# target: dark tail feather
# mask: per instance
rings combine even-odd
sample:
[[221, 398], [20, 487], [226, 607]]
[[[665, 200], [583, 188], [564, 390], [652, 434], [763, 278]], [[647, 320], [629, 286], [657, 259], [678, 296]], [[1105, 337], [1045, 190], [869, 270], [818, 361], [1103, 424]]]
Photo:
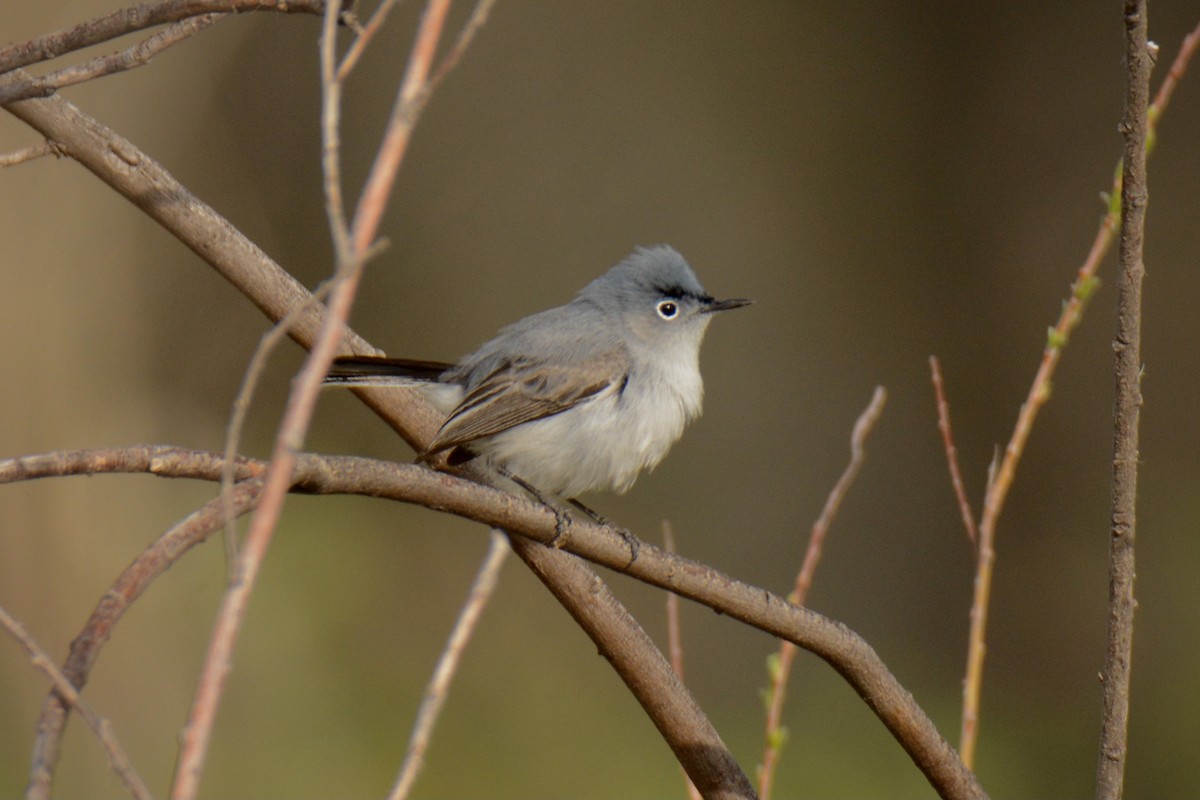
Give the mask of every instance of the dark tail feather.
[[324, 381], [325, 384], [362, 385], [414, 382], [436, 382], [442, 374], [453, 366], [447, 363], [371, 356], [350, 356], [335, 359], [331, 369]]

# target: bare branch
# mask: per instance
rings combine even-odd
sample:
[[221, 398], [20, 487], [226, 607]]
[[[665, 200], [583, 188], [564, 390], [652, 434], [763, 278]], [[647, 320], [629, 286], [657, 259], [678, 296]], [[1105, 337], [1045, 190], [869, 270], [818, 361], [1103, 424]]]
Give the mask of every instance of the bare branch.
[[950, 418], [949, 404], [946, 397], [940, 364], [936, 356], [930, 356], [931, 377], [935, 393], [939, 429], [941, 433], [952, 485], [955, 493], [966, 533], [970, 542], [977, 543], [978, 537], [974, 514], [967, 496], [960, 469]]
[[32, 666], [48, 678], [54, 688], [54, 692], [77, 711], [97, 737], [105, 750], [110, 765], [137, 800], [152, 800], [152, 795], [132, 765], [127, 755], [117, 739], [108, 720], [101, 717], [79, 694], [77, 690], [19, 623], [0, 606], [0, 626], [17, 641], [29, 656]]
[[471, 15], [454, 44], [446, 54], [431, 78], [424, 93], [426, 97], [438, 88], [441, 83], [456, 66], [475, 36], [486, 22], [494, 5], [497, 0], [478, 0]]
[[291, 326], [303, 315], [308, 313], [323, 300], [332, 285], [327, 281], [315, 290], [309, 300], [291, 311], [262, 337], [245, 371], [242, 383], [234, 402], [226, 432], [224, 452], [224, 463], [221, 479], [221, 495], [225, 500], [225, 515], [224, 536], [229, 576], [231, 580], [236, 572], [237, 546], [234, 506], [231, 496], [234, 487], [237, 450], [245, 420], [257, 384], [264, 370], [270, 354], [288, 333]]
[[[245, 294], [274, 322], [284, 317], [292, 309], [305, 304], [310, 294], [305, 288], [219, 214], [188, 191], [167, 170], [127, 140], [89, 116], [60, 96], [14, 102], [3, 108], [61, 146], [66, 153], [147, 214], [216, 269]], [[323, 314], [316, 307], [289, 330], [292, 337], [304, 346], [313, 342]], [[352, 337], [349, 346], [364, 353], [380, 352], [360, 338]], [[20, 70], [0, 77], [0, 87], [25, 76]]]
[[[128, 141], [59, 96], [13, 103], [5, 108], [48, 137], [62, 143], [66, 152], [149, 215], [220, 272], [269, 317], [276, 320], [307, 300], [308, 291], [217, 213], [186, 190], [164, 168]], [[753, 796], [749, 782], [711, 724], [646, 633], [592, 570], [567, 554], [516, 537], [513, 548], [571, 614], [623, 678], [701, 791], [710, 798]], [[441, 416], [414, 392], [359, 389], [354, 393], [417, 449], [430, 440], [441, 422]], [[305, 347], [313, 343], [323, 315], [318, 307], [289, 329], [290, 336]], [[357, 354], [379, 354], [377, 349], [348, 331], [346, 351]], [[463, 470], [475, 481], [495, 480], [482, 470]]]
[[219, 611], [187, 724], [184, 728], [180, 753], [171, 794], [172, 800], [192, 800], [196, 795], [220, 700], [231, 665], [233, 648], [244, 618], [250, 596], [283, 507], [284, 498], [290, 485], [298, 450], [302, 446], [315, 406], [322, 379], [344, 337], [345, 324], [357, 285], [361, 262], [355, 261], [339, 270], [325, 322], [303, 368], [294, 381], [264, 482], [263, 494], [252, 518], [245, 542]]
[[1137, 480], [1142, 367], [1140, 352], [1144, 225], [1148, 193], [1146, 172], [1149, 86], [1153, 57], [1148, 48], [1146, 0], [1125, 0], [1124, 7], [1127, 83], [1124, 115], [1121, 126], [1124, 142], [1122, 189], [1122, 220], [1119, 253], [1121, 270], [1115, 343], [1115, 383], [1112, 502], [1109, 556], [1109, 607], [1103, 687], [1103, 712], [1097, 772], [1097, 800], [1119, 800], [1122, 795], [1126, 759], [1133, 634]]
[[[684, 679], [684, 652], [680, 619], [680, 606], [678, 594], [667, 592], [665, 597], [668, 637], [668, 649], [671, 666], [675, 674], [682, 683]], [[664, 518], [662, 522], [663, 545], [664, 551], [674, 556], [676, 552], [672, 526], [669, 520]], [[700, 793], [684, 769], [683, 771], [686, 791], [690, 800], [702, 800]]]
[[[0, 485], [51, 477], [106, 474], [145, 473], [167, 477], [181, 477], [220, 481], [224, 461], [221, 454], [163, 445], [134, 445], [130, 446], [63, 451], [4, 459], [0, 459]], [[235, 464], [235, 476], [240, 480], [261, 475], [264, 470], [263, 462], [239, 457]]]
[[[325, 374], [342, 343], [365, 257], [372, 245], [417, 116], [416, 109], [410, 109], [412, 98], [424, 89], [450, 0], [429, 0], [414, 43], [394, 113], [355, 214], [350, 240], [351, 250], [339, 252], [336, 275], [326, 317], [301, 371], [294, 380], [265, 479], [263, 494], [253, 515], [236, 570], [219, 610], [182, 742], [171, 793], [172, 800], [192, 800], [196, 796], [218, 708], [230, 668], [232, 654], [258, 574], [277, 525]], [[325, 19], [331, 27], [332, 11]]]
[[54, 33], [43, 35], [27, 41], [0, 48], [0, 73], [56, 58], [64, 54], [152, 27], [207, 14], [243, 13], [257, 11], [318, 14], [324, 12], [325, 0], [163, 0], [155, 3], [145, 3], [125, 8]]
[[359, 252], [365, 251], [370, 245], [378, 228], [400, 165], [421, 109], [417, 102], [424, 92], [440, 35], [449, 7], [449, 0], [429, 0], [421, 21], [416, 40], [410, 53], [409, 62], [378, 152], [356, 208], [351, 235], [352, 245]]
[[[829, 529], [844, 499], [865, 462], [865, 440], [881, 416], [887, 397], [886, 390], [881, 386], [876, 388], [868, 407], [861, 413], [852, 430], [850, 448], [852, 458], [828, 496], [822, 512], [812, 528], [804, 559], [787, 602], [800, 606], [804, 605], [823, 552], [823, 545]], [[759, 791], [762, 800], [768, 800], [772, 790], [774, 776], [786, 736], [782, 721], [783, 706], [796, 648], [791, 641], [783, 641], [771, 664], [763, 760], [758, 769]]]
[[1196, 28], [1184, 38], [1180, 50], [1157, 92], [1148, 115], [1148, 124], [1150, 129], [1147, 135], [1148, 146], [1152, 139], [1157, 120], [1166, 109], [1175, 90], [1184, 75], [1191, 60], [1200, 44], [1200, 23]]
[[[99, 653], [118, 621], [150, 584], [185, 553], [220, 528], [222, 520], [221, 500], [214, 499], [169, 530], [129, 565], [99, 601], [79, 635], [73, 640], [63, 672], [70, 684], [80, 690], [86, 684]], [[218, 481], [222, 467], [219, 455], [167, 447], [139, 446], [123, 449], [107, 449], [61, 453], [0, 462], [0, 480], [103, 472], [145, 472], [162, 476], [201, 477]], [[39, 721], [26, 797], [30, 800], [47, 800], [51, 797], [54, 770], [59, 759], [68, 706], [59, 692], [51, 692], [44, 702]], [[261, 487], [261, 479], [250, 479], [235, 487], [232, 498], [237, 513], [243, 513], [254, 505]], [[262, 465], [240, 461], [238, 470], [245, 476], [262, 471]]]
[[[985, 652], [986, 626], [994, 561], [994, 537], [996, 526], [1022, 454], [1038, 412], [1049, 398], [1052, 376], [1071, 333], [1081, 320], [1088, 301], [1099, 285], [1096, 274], [1120, 227], [1123, 189], [1122, 171], [1119, 167], [1115, 175], [1107, 212], [1085, 260], [1079, 269], [1070, 297], [1064, 304], [1058, 321], [1049, 331], [1041, 362], [1026, 400], [1020, 409], [1015, 427], [998, 467], [990, 473], [980, 525], [975, 583], [972, 605], [959, 751], [968, 767], [972, 766], [977, 742], [979, 705]], [[1157, 123], [1186, 67], [1200, 43], [1199, 25], [1185, 40], [1182, 49], [1156, 99], [1163, 104], [1148, 119], [1147, 143], [1154, 141]]]
[[[338, 263], [346, 263], [353, 260], [349, 229], [345, 214], [340, 159], [340, 119], [342, 80], [337, 71], [336, 15], [330, 6], [326, 11], [320, 43], [320, 72], [322, 96], [321, 118], [323, 187], [326, 213], [329, 224], [331, 238]], [[365, 33], [357, 38], [355, 45], [364, 42]], [[374, 14], [377, 19], [381, 14], [381, 9]]]
[[500, 569], [510, 549], [504, 532], [492, 529], [488, 553], [478, 573], [425, 693], [409, 743], [406, 755], [396, 782], [387, 800], [403, 800], [407, 798], [424, 763], [424, 755], [429, 745], [434, 726], [443, 706], [452, 680], [467, 644], [496, 587]]
[[[986, 794], [910, 695], [899, 684], [869, 645], [846, 627], [804, 607], [797, 606], [761, 588], [742, 583], [710, 567], [670, 554], [643, 541], [637, 560], [630, 565], [626, 540], [610, 528], [572, 518], [563, 551], [543, 547], [538, 550], [580, 564], [570, 553], [693, 600], [817, 654], [841, 674], [884, 723], [943, 798], [983, 798]], [[291, 490], [315, 494], [353, 493], [417, 504], [451, 513], [521, 535], [511, 538], [514, 546], [551, 542], [557, 535], [555, 514], [543, 504], [415, 464], [400, 464], [356, 457], [335, 456], [300, 455]], [[54, 474], [83, 474], [87, 466], [121, 472], [141, 471], [163, 476], [218, 480], [221, 470], [220, 455], [166, 447], [138, 446], [125, 457], [118, 451], [102, 450], [34, 456], [0, 462], [0, 480], [44, 477]], [[714, 782], [711, 775], [689, 769], [689, 776], [708, 779], [697, 784], [706, 798], [737, 796], [713, 790], [728, 785]], [[261, 474], [265, 464], [246, 459], [238, 469], [239, 477]], [[708, 770], [718, 769], [717, 754], [706, 750], [695, 757], [708, 761]], [[599, 596], [593, 586], [580, 585], [595, 605]], [[604, 656], [634, 659], [624, 653], [602, 650]], [[654, 675], [645, 689], [661, 690]], [[659, 702], [675, 702], [669, 694], [658, 697]]]
[[[678, 596], [673, 593], [666, 593], [666, 610], [668, 634], [668, 650], [673, 670], [680, 680], [684, 680], [684, 651], [682, 641]], [[673, 555], [677, 552], [674, 539], [672, 526], [669, 520], [664, 518], [662, 522], [663, 546], [664, 551]]]
[[98, 57], [81, 64], [56, 71], [45, 76], [7, 85], [0, 90], [0, 105], [23, 99], [47, 96], [62, 88], [131, 69], [148, 64], [157, 54], [209, 27], [226, 15], [222, 14], [208, 14], [183, 20], [123, 51], [110, 55]]
[[398, 4], [398, 0], [382, 0], [375, 10], [365, 26], [359, 31], [357, 37], [348, 50], [342, 62], [335, 72], [335, 80], [339, 83], [343, 82], [356, 65], [367, 46], [381, 27], [392, 9]]
[[46, 140], [39, 144], [30, 146], [7, 154], [0, 155], [0, 168], [11, 167], [49, 155], [62, 155], [53, 142]]

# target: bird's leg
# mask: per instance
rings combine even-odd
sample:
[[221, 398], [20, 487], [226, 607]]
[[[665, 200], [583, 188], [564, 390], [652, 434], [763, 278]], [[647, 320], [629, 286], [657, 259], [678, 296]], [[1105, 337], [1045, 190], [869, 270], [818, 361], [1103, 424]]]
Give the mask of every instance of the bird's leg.
[[[527, 492], [536, 500], [551, 510], [555, 515], [555, 536], [546, 544], [557, 549], [565, 545], [569, 535], [568, 527], [572, 521], [569, 512], [558, 503], [549, 498], [533, 485], [501, 466], [492, 465], [502, 476], [515, 483]], [[631, 531], [615, 524], [600, 514], [576, 499], [570, 498], [566, 500], [598, 524], [617, 532], [630, 548], [630, 565], [636, 561], [641, 543]]]
[[616, 531], [627, 543], [631, 551], [630, 565], [636, 561], [641, 543], [639, 539], [630, 531], [613, 523], [602, 515], [575, 499], [569, 499], [568, 501], [598, 524]]
[[506, 469], [496, 465], [492, 466], [504, 477], [512, 481], [526, 491], [538, 502], [550, 509], [555, 514], [555, 533], [553, 538], [546, 544], [557, 549], [566, 544], [571, 517], [568, 511], [547, 497], [534, 486]]

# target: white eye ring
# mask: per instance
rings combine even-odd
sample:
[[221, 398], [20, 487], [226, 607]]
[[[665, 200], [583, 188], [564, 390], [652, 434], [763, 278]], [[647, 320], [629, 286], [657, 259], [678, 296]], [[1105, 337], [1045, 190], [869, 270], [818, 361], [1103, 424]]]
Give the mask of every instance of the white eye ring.
[[661, 318], [668, 321], [674, 319], [678, 314], [679, 310], [678, 305], [675, 301], [667, 300], [663, 300], [658, 303], [656, 307], [657, 312]]

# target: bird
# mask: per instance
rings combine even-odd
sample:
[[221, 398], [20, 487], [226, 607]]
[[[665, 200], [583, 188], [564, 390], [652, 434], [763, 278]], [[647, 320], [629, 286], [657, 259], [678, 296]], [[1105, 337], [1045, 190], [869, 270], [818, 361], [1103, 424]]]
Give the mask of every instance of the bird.
[[713, 314], [749, 305], [749, 299], [716, 300], [706, 292], [686, 260], [671, 246], [639, 247], [605, 273], [587, 284], [569, 303], [530, 315], [501, 329], [496, 336], [453, 364], [373, 356], [349, 356], [336, 359], [324, 383], [342, 386], [405, 386], [417, 388], [447, 418], [419, 457], [426, 462], [445, 452], [451, 464], [482, 458], [544, 501], [544, 492], [566, 499], [603, 521], [575, 499], [592, 491], [626, 492], [642, 472], [654, 468], [702, 410], [703, 384], [699, 368], [699, 349]]

